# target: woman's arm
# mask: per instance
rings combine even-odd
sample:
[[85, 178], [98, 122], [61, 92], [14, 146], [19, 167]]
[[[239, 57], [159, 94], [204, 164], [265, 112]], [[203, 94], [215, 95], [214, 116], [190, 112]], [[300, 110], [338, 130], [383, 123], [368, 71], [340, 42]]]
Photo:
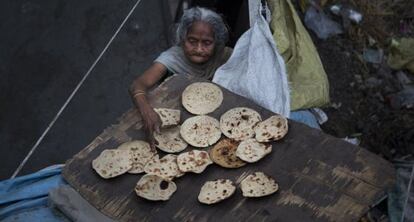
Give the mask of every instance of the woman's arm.
[[160, 119], [158, 115], [151, 106], [148, 101], [146, 97], [146, 93], [148, 89], [154, 86], [165, 74], [167, 69], [163, 64], [156, 62], [151, 66], [141, 75], [134, 80], [130, 87], [129, 91], [133, 101], [136, 106], [140, 112], [143, 119], [144, 126], [147, 132], [149, 141], [152, 148], [155, 148], [155, 141], [153, 135], [153, 131], [158, 131], [161, 124]]

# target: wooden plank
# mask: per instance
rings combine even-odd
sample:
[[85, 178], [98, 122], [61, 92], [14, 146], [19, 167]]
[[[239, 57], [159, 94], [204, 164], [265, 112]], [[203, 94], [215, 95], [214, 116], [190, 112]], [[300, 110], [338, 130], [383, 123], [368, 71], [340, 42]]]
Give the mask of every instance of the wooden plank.
[[[63, 173], [64, 178], [87, 200], [100, 211], [114, 219], [124, 221], [233, 221], [237, 220], [244, 221], [353, 221], [359, 218], [384, 195], [386, 190], [395, 182], [395, 171], [390, 163], [362, 148], [358, 147], [297, 122], [289, 120], [289, 131], [285, 138], [273, 144], [273, 152], [262, 160], [239, 169], [225, 169], [214, 165], [210, 166], [201, 175], [189, 174], [176, 180], [178, 190], [168, 202], [151, 202], [137, 197], [133, 189], [141, 175], [124, 175], [108, 180], [101, 179], [92, 169], [91, 163], [104, 149], [113, 148], [124, 142], [136, 139], [145, 139], [141, 119], [135, 109], [131, 109], [120, 118], [118, 123], [108, 128], [88, 146], [66, 163]], [[205, 181], [221, 178], [228, 178], [239, 183], [247, 174], [256, 171], [262, 171], [276, 179], [281, 189], [274, 195], [256, 199], [243, 198], [239, 189], [232, 198], [209, 207], [198, 203], [197, 196], [201, 187]], [[180, 104], [180, 96], [186, 85], [198, 80], [181, 75], [170, 78], [150, 94], [150, 100], [154, 107], [178, 108], [182, 110], [184, 120], [191, 116]], [[244, 106], [256, 109], [265, 119], [273, 113], [244, 98], [223, 89], [224, 103], [211, 116], [218, 118], [230, 108]]]

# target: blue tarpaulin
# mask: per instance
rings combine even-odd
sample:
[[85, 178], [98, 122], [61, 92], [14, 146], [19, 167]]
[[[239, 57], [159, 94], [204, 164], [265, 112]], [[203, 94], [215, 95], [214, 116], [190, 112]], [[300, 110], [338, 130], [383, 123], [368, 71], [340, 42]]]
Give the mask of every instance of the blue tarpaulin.
[[12, 179], [5, 180], [0, 182], [0, 221], [60, 221], [65, 220], [62, 216], [57, 214], [52, 209], [48, 207], [48, 195], [49, 191], [67, 183], [61, 178], [61, 173], [63, 165], [54, 165], [32, 174]]

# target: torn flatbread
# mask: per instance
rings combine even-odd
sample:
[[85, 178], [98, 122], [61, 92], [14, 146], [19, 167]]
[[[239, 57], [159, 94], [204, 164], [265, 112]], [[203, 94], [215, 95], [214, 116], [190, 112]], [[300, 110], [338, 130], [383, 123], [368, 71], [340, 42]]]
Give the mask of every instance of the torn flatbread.
[[141, 197], [149, 200], [156, 201], [162, 200], [163, 201], [169, 200], [172, 195], [177, 189], [177, 187], [175, 183], [171, 181], [164, 180], [164, 179], [155, 175], [149, 175], [147, 174], [141, 177], [141, 178], [137, 183], [135, 189], [136, 194]]
[[244, 179], [240, 182], [240, 187], [242, 191], [242, 195], [245, 197], [260, 197], [269, 195], [275, 193], [278, 189], [278, 185], [273, 178], [270, 177], [261, 172], [256, 172], [250, 175], [249, 175]]
[[205, 151], [193, 150], [191, 151], [179, 154], [177, 158], [178, 167], [181, 172], [189, 172], [200, 173], [204, 171], [208, 165], [212, 164], [213, 163], [210, 158], [208, 153]]
[[261, 121], [261, 117], [259, 113], [252, 109], [245, 107], [238, 107], [229, 110], [221, 116], [220, 121], [220, 128], [223, 134], [227, 137], [238, 141], [242, 141], [249, 138], [253, 138], [255, 134], [254, 127]]
[[239, 142], [226, 138], [224, 138], [214, 145], [214, 146], [209, 152], [211, 160], [215, 163], [223, 167], [228, 168], [238, 168], [243, 166], [247, 164], [246, 163], [236, 156], [236, 151], [239, 144]]
[[144, 167], [149, 160], [151, 160], [152, 157], [157, 154], [156, 151], [151, 149], [149, 143], [139, 140], [135, 140], [133, 141], [127, 142], [120, 145], [117, 149], [122, 150], [128, 150], [130, 154], [130, 156], [132, 163], [132, 168], [127, 172], [132, 174], [136, 174], [144, 172]]
[[159, 115], [161, 122], [161, 127], [165, 128], [166, 127], [174, 126], [179, 124], [181, 111], [176, 109], [160, 108], [154, 108], [154, 111]]
[[181, 137], [189, 144], [195, 147], [207, 147], [216, 143], [220, 139], [221, 135], [220, 126], [219, 122], [215, 118], [208, 116], [196, 116], [186, 119], [181, 127], [180, 132]]
[[198, 200], [202, 203], [207, 204], [213, 204], [219, 202], [228, 198], [235, 193], [236, 188], [232, 181], [228, 179], [217, 179], [219, 180], [211, 181], [207, 181], [202, 187], [198, 196]]
[[121, 175], [125, 173], [132, 168], [132, 163], [129, 152], [126, 150], [111, 149], [107, 149], [103, 151], [98, 157], [92, 161], [92, 167], [101, 177], [106, 179], [115, 177]]
[[212, 112], [218, 108], [221, 104], [223, 100], [223, 94], [220, 88], [216, 85], [212, 83], [204, 82], [198, 82], [189, 85], [185, 89], [182, 94], [182, 103], [186, 110], [191, 113], [197, 115], [204, 115]]
[[258, 142], [268, 142], [282, 139], [287, 133], [288, 131], [288, 123], [287, 119], [280, 115], [275, 115], [259, 123], [255, 128], [255, 137]]
[[242, 160], [251, 163], [256, 162], [263, 158], [264, 157], [272, 151], [272, 147], [271, 144], [266, 145], [258, 142], [254, 139], [252, 138], [241, 142], [238, 147], [236, 151], [236, 156], [240, 158]]
[[175, 177], [179, 177], [183, 175], [183, 174], [179, 169], [177, 163], [177, 156], [172, 154], [169, 154], [164, 156], [164, 157], [160, 159], [158, 155], [156, 155], [148, 162], [144, 168], [145, 173], [158, 176], [166, 180], [171, 180], [175, 178]]
[[170, 153], [175, 153], [183, 151], [188, 145], [181, 137], [180, 134], [180, 126], [176, 126], [176, 127], [165, 129], [161, 129], [160, 133], [154, 132], [154, 138], [156, 142], [156, 147], [165, 152]]

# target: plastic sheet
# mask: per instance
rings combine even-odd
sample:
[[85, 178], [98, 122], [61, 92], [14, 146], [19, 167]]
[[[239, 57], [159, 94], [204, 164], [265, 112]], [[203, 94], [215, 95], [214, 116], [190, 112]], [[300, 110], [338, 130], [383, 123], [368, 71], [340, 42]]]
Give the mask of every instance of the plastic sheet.
[[217, 70], [212, 81], [237, 94], [243, 96], [255, 102], [259, 105], [289, 118], [290, 110], [290, 98], [287, 78], [284, 61], [278, 52], [267, 22], [260, 14], [253, 27], [244, 33], [237, 42], [231, 57], [226, 63]]

